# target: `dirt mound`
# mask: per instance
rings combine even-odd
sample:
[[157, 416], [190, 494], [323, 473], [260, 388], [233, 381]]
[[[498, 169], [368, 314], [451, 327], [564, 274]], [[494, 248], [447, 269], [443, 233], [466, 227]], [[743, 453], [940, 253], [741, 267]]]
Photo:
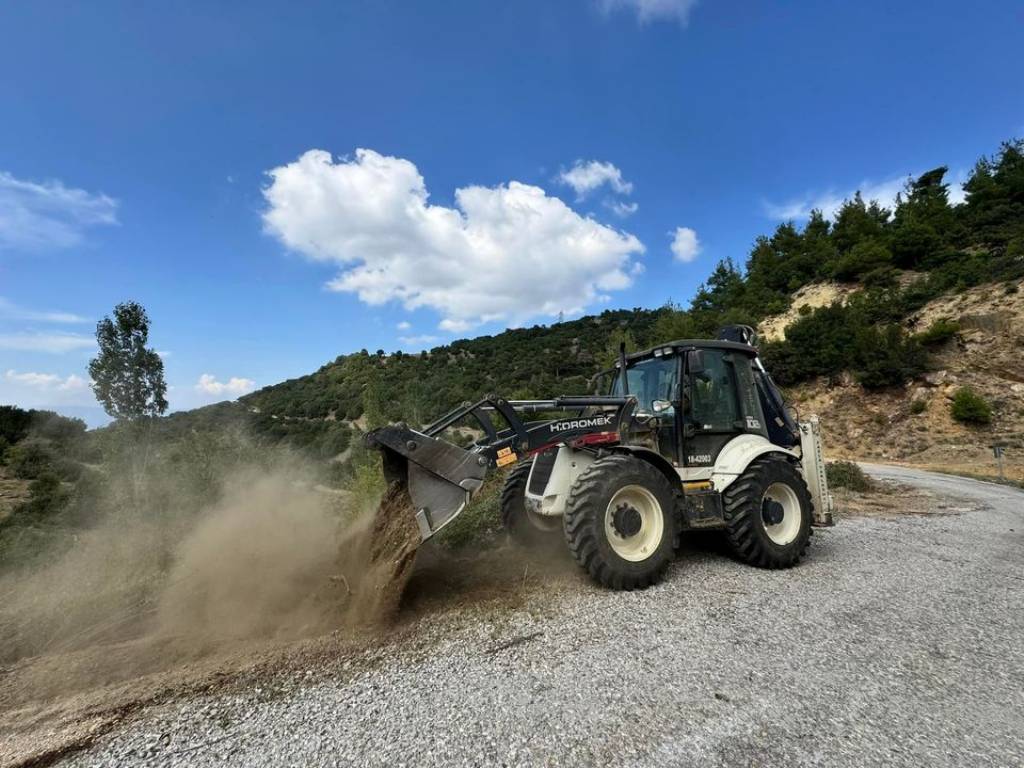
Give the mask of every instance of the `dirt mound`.
[[369, 524], [341, 547], [342, 560], [339, 564], [346, 574], [344, 584], [351, 592], [343, 606], [342, 619], [347, 626], [363, 626], [379, 624], [388, 620], [396, 613], [411, 573], [421, 538], [407, 489], [399, 483], [393, 483], [386, 492]]

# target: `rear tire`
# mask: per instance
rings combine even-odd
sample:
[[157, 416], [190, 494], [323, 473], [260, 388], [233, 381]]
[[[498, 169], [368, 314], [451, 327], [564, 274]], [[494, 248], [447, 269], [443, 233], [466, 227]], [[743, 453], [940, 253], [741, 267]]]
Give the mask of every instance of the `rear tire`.
[[570, 551], [579, 564], [601, 585], [619, 590], [643, 589], [660, 581], [673, 557], [678, 533], [673, 488], [662, 473], [645, 461], [628, 455], [615, 454], [595, 460], [578, 478], [570, 492], [564, 516], [564, 532]]
[[509, 474], [502, 491], [500, 501], [500, 509], [503, 526], [516, 543], [528, 548], [553, 547], [558, 545], [561, 520], [556, 516], [543, 516], [532, 512], [525, 506], [525, 492], [528, 479], [533, 463], [533, 458], [518, 463]]
[[735, 557], [748, 564], [769, 569], [789, 568], [797, 564], [806, 552], [810, 542], [813, 505], [806, 483], [789, 459], [779, 454], [767, 454], [756, 459], [748, 466], [745, 472], [724, 491], [723, 498], [727, 540]]

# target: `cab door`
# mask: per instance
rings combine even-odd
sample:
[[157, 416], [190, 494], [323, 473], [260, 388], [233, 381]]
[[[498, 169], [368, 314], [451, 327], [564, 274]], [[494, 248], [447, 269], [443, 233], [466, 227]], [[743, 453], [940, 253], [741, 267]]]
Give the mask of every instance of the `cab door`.
[[[666, 353], [634, 363], [627, 370], [628, 393], [636, 396], [638, 401], [634, 421], [642, 427], [633, 436], [663, 456], [676, 465], [680, 465], [682, 460], [681, 442], [681, 383], [682, 364], [680, 356], [670, 350]], [[612, 394], [623, 394], [621, 376], [617, 376], [611, 390]]]
[[724, 349], [705, 348], [687, 356], [687, 368], [685, 376], [685, 401], [683, 419], [683, 465], [689, 469], [711, 468], [724, 446], [737, 434], [747, 431], [738, 394], [736, 354]]

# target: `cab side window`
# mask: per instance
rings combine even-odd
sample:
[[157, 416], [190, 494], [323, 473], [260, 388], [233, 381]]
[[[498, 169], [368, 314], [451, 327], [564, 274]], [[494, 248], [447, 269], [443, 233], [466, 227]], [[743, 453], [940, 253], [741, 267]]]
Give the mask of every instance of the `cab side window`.
[[691, 417], [697, 428], [707, 431], [734, 431], [736, 422], [742, 418], [736, 395], [736, 376], [735, 369], [724, 350], [709, 349], [704, 351], [704, 370], [691, 376], [690, 384], [691, 394]]

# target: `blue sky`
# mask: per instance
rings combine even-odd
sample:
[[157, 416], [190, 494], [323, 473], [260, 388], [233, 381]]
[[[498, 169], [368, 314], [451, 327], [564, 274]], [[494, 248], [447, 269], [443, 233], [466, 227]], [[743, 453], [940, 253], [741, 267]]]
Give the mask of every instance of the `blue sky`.
[[554, 2], [108, 3], [38, 2], [0, 5], [0, 374], [0, 401], [98, 416], [85, 379], [93, 323], [128, 297], [144, 303], [153, 321], [152, 344], [164, 354], [173, 408], [193, 407], [314, 370], [337, 355], [365, 348], [416, 350], [456, 338], [613, 307], [656, 306], [670, 298], [686, 301], [720, 258], [744, 259], [754, 238], [817, 204], [829, 208], [857, 188], [890, 199], [906, 175], [948, 163], [953, 182], [1001, 141], [1024, 132], [1024, 12], [1019, 3], [768, 3], [709, 0], [561, 0]]

